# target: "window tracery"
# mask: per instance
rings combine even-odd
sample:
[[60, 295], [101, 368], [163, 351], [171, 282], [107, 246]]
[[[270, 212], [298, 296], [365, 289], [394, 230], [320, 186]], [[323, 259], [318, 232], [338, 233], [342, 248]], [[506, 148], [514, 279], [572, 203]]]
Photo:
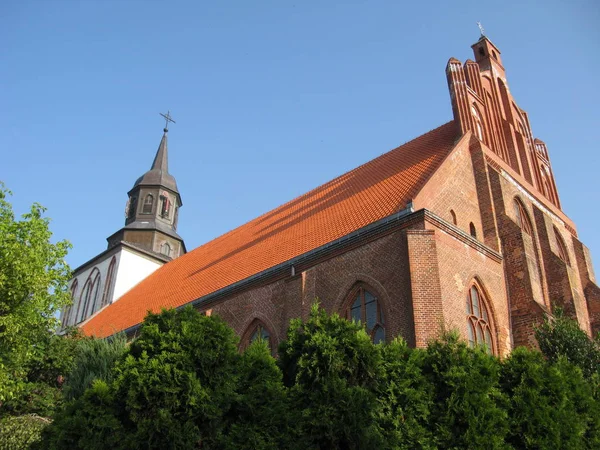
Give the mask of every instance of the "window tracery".
[[373, 342], [377, 343], [385, 341], [385, 325], [384, 316], [379, 299], [365, 286], [362, 284], [352, 290], [345, 313], [346, 318], [349, 320], [360, 322], [364, 325]]
[[491, 320], [485, 300], [481, 292], [474, 283], [470, 288], [467, 295], [466, 304], [467, 322], [468, 340], [471, 347], [478, 345], [484, 345], [488, 353], [492, 354], [496, 353], [490, 324]]

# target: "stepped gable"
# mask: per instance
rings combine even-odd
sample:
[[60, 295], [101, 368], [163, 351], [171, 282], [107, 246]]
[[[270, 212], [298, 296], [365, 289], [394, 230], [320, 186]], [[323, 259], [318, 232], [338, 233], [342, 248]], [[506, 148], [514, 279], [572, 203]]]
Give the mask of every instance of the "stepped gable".
[[456, 124], [452, 121], [376, 158], [365, 164], [231, 231], [164, 265], [114, 303], [109, 305], [88, 320], [82, 327], [85, 334], [105, 337], [139, 324], [149, 311], [158, 312], [162, 308], [178, 307], [252, 276], [326, 244], [401, 210], [411, 201], [452, 149], [459, 134]]

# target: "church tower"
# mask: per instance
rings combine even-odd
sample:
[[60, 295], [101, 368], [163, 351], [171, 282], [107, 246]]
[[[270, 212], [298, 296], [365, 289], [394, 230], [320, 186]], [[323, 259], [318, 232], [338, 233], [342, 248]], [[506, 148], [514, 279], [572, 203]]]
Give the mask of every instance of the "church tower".
[[129, 198], [126, 207], [126, 213], [125, 226], [120, 230], [108, 238], [108, 249], [119, 244], [122, 240], [146, 251], [158, 254], [168, 259], [173, 259], [180, 256], [186, 252], [184, 241], [176, 231], [179, 209], [182, 205], [182, 201], [175, 179], [168, 171], [168, 128], [164, 127], [164, 132], [154, 159], [150, 169], [137, 179], [128, 194]]
[[63, 327], [82, 324], [99, 311], [117, 300], [130, 289], [164, 264], [186, 253], [184, 241], [176, 231], [179, 209], [182, 205], [181, 197], [175, 179], [168, 171], [168, 123], [173, 121], [168, 113], [164, 116], [167, 121], [162, 138], [150, 169], [137, 179], [128, 194], [125, 223], [124, 227], [108, 238], [108, 248], [74, 270], [69, 286], [74, 303], [63, 310], [61, 318]]

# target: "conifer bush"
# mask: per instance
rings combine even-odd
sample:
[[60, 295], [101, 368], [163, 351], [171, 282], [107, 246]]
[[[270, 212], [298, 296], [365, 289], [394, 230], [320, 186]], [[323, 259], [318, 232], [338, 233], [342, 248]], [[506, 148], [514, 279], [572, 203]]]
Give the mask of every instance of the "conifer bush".
[[423, 375], [423, 367], [425, 351], [417, 349], [411, 349], [404, 340], [398, 338], [387, 344], [381, 346], [382, 358], [382, 371], [381, 378], [377, 391], [378, 398], [381, 405], [380, 415], [378, 421], [388, 448], [407, 449], [431, 449], [435, 448], [431, 425], [431, 411], [434, 405], [434, 385]]
[[335, 314], [329, 315], [315, 303], [312, 308], [309, 318], [304, 322], [298, 319], [291, 322], [286, 339], [279, 345], [279, 365], [282, 370], [285, 383], [289, 390], [291, 422], [294, 426], [290, 432], [294, 438], [292, 448], [338, 448], [351, 449], [384, 447], [381, 433], [377, 424], [379, 405], [375, 394], [381, 373], [381, 355], [360, 324], [348, 321]]
[[82, 394], [73, 395], [42, 433], [41, 448], [52, 449], [227, 449], [461, 449], [600, 449], [600, 412], [598, 375], [584, 376], [581, 368], [560, 355], [553, 360], [534, 350], [517, 349], [503, 361], [487, 353], [485, 348], [473, 348], [450, 332], [424, 349], [411, 349], [401, 338], [374, 346], [362, 325], [327, 313], [315, 304], [306, 320], [292, 320], [285, 339], [280, 344], [277, 362], [264, 341], [258, 340], [239, 353], [234, 333], [219, 317], [206, 317], [191, 308], [148, 315], [131, 345], [114, 353], [116, 364], [105, 373], [106, 367], [89, 363], [90, 349], [105, 348], [94, 343], [75, 360], [89, 369], [75, 369], [72, 373], [101, 373]]
[[436, 446], [440, 448], [472, 448], [493, 449], [508, 448], [505, 442], [508, 423], [506, 409], [506, 398], [499, 388], [499, 374], [500, 364], [497, 358], [488, 354], [483, 347], [471, 348], [463, 341], [459, 339], [457, 333], [446, 333], [441, 340], [431, 342], [425, 351], [423, 366], [423, 375], [434, 388], [434, 403], [431, 409], [429, 425], [432, 430]]

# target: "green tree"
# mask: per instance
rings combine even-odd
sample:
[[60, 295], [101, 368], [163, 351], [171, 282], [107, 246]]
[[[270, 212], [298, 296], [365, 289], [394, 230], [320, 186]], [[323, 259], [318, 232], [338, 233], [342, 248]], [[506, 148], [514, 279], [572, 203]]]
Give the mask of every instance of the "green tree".
[[312, 308], [309, 319], [304, 322], [298, 319], [291, 322], [286, 339], [279, 346], [279, 364], [283, 371], [285, 384], [289, 387], [290, 405], [290, 419], [293, 424], [291, 433], [293, 437], [292, 448], [349, 449], [380, 448], [383, 444], [377, 421], [379, 406], [375, 393], [381, 369], [381, 358], [379, 349], [374, 345], [360, 324], [348, 321], [335, 314], [330, 316], [316, 304]]
[[123, 356], [127, 349], [127, 341], [124, 332], [107, 339], [101, 339], [89, 338], [81, 339], [77, 347], [73, 363], [73, 367], [66, 377], [65, 383], [63, 387], [63, 394], [66, 400], [73, 400], [83, 395], [86, 389], [90, 387], [95, 380], [100, 380], [111, 383], [114, 372], [112, 370], [118, 360]]
[[548, 362], [540, 352], [518, 347], [502, 364], [500, 385], [509, 398], [508, 406], [509, 428], [507, 440], [513, 447], [527, 449], [552, 448], [597, 448], [596, 433], [598, 418], [598, 406], [593, 398], [591, 385], [584, 379], [580, 370], [562, 357], [555, 362]]
[[498, 386], [500, 364], [498, 359], [486, 353], [484, 348], [471, 348], [454, 333], [448, 333], [440, 340], [430, 343], [425, 352], [422, 373], [434, 387], [434, 405], [431, 409], [430, 424], [438, 447], [452, 449], [498, 449], [507, 447], [504, 441], [507, 431], [507, 415], [505, 409], [506, 400]]
[[224, 413], [230, 408], [237, 379], [236, 370], [240, 356], [237, 350], [237, 338], [232, 330], [218, 317], [209, 317], [202, 315], [190, 306], [180, 310], [166, 310], [159, 314], [149, 314], [145, 319], [139, 336], [130, 346], [129, 354], [116, 368], [115, 390], [117, 399], [122, 400], [127, 419], [135, 429], [131, 435], [129, 445], [144, 448], [193, 448], [201, 443], [203, 448], [211, 448], [218, 440], [222, 431]]
[[289, 424], [287, 419], [289, 410], [287, 402], [286, 390], [283, 384], [281, 371], [273, 358], [266, 342], [259, 339], [252, 343], [242, 354], [238, 373], [239, 377], [232, 407], [226, 414], [226, 428], [223, 433], [222, 444], [223, 448], [234, 450], [275, 449], [289, 448], [288, 430]]
[[16, 220], [12, 207], [7, 198], [11, 193], [0, 182], [0, 402], [4, 403], [19, 397], [26, 387], [29, 365], [45, 351], [58, 324], [55, 313], [71, 301], [66, 288], [70, 275], [70, 270], [64, 259], [70, 246], [69, 242], [63, 241], [54, 244], [50, 242], [51, 235], [48, 218], [42, 217], [45, 209], [38, 204], [34, 204], [29, 212], [23, 215], [21, 220]]
[[218, 448], [225, 426], [225, 417], [236, 397], [236, 384], [238, 380], [240, 356], [237, 350], [237, 338], [233, 332], [220, 318], [203, 316], [190, 306], [179, 310], [165, 310], [159, 314], [147, 314], [138, 336], [112, 370], [111, 381], [96, 379], [84, 395], [71, 402], [44, 433], [43, 448], [62, 448], [85, 449], [90, 448], [167, 449]]
[[399, 338], [382, 346], [382, 372], [381, 381], [378, 386], [378, 397], [382, 407], [380, 413], [379, 424], [384, 435], [387, 448], [404, 449], [430, 449], [435, 448], [432, 434], [431, 417], [431, 410], [433, 406], [434, 385], [423, 375], [423, 367], [425, 352], [421, 349], [411, 349], [403, 339]]
[[554, 317], [546, 317], [543, 324], [536, 328], [535, 333], [540, 349], [547, 358], [552, 361], [556, 361], [561, 357], [563, 357], [580, 368], [585, 376], [588, 378], [595, 374], [600, 375], [600, 343], [597, 338], [593, 340], [580, 328], [577, 321], [566, 316], [561, 308], [556, 308], [554, 312]]

